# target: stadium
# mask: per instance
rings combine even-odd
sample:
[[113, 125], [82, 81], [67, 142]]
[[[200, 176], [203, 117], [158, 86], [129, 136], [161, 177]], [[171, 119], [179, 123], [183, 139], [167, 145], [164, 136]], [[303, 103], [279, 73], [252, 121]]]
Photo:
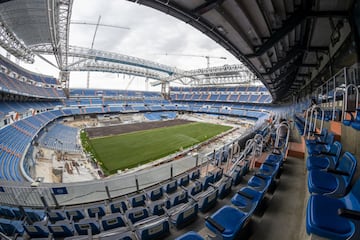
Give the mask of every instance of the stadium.
[[[360, 76], [359, 72], [360, 42], [360, 0], [274, 0], [270, 1], [208, 0], [189, 1], [173, 0], [102, 1], [62, 0], [1, 0], [0, 8], [0, 239], [111, 239], [144, 240], [171, 239], [184, 240], [222, 239], [360, 239], [360, 183], [357, 162], [360, 157]], [[95, 23], [75, 18], [93, 16], [94, 12], [102, 14]], [[202, 46], [208, 52], [196, 54]], [[200, 65], [205, 59], [206, 67]]]

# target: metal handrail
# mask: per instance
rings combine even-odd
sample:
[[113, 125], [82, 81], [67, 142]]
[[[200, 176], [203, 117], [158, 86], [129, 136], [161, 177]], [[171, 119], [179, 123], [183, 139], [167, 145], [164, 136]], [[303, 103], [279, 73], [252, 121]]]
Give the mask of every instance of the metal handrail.
[[344, 109], [342, 119], [342, 123], [345, 119], [345, 115], [346, 116], [345, 112], [348, 111], [348, 91], [351, 87], [355, 89], [356, 95], [356, 106], [354, 107], [358, 108], [359, 106], [359, 90], [357, 86], [353, 84], [350, 84], [346, 86], [345, 93], [345, 98]]
[[[343, 96], [343, 100], [345, 97], [345, 93], [343, 89], [338, 89], [336, 88], [334, 92], [333, 99], [333, 107], [332, 118], [333, 122], [335, 118], [335, 110], [336, 94], [337, 92], [341, 92]], [[344, 103], [342, 106], [342, 113], [344, 113]]]

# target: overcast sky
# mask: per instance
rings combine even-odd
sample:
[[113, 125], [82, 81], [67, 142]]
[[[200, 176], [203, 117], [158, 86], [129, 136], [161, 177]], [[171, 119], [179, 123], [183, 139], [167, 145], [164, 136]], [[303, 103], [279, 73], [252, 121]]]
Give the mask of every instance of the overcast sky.
[[[105, 27], [100, 26], [97, 33], [94, 45], [94, 49], [110, 51], [142, 58], [169, 65], [186, 70], [206, 67], [206, 59], [202, 57], [171, 56], [165, 54], [179, 54], [206, 55], [220, 57], [226, 57], [226, 60], [211, 58], [210, 65], [214, 66], [239, 63], [240, 62], [219, 45], [203, 34], [189, 25], [159, 11], [137, 4], [123, 0], [74, 0], [72, 15], [72, 20], [96, 23], [100, 15], [101, 17], [101, 23], [115, 25], [121, 27], [131, 28], [130, 30]], [[130, 78], [128, 76], [106, 73], [91, 73], [91, 82], [90, 87], [97, 88], [117, 88], [124, 89], [128, 84]], [[71, 24], [70, 31], [70, 44], [90, 48], [96, 26]], [[71, 73], [70, 87], [86, 87], [86, 73]], [[133, 80], [128, 89], [132, 89], [145, 90], [144, 79], [138, 80]], [[52, 68], [46, 68], [39, 64], [34, 69], [38, 71], [49, 73], [56, 76], [56, 69]]]

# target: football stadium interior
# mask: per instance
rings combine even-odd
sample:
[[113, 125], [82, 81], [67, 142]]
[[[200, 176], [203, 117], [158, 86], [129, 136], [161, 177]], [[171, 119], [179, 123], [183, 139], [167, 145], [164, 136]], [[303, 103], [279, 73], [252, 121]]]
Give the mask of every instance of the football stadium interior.
[[[153, 10], [185, 23], [215, 42], [238, 60], [238, 64], [210, 65], [210, 58], [226, 58], [204, 55], [208, 67], [185, 69], [151, 60], [94, 47], [96, 32], [101, 25], [99, 16], [91, 48], [70, 44], [70, 29], [75, 21], [72, 16], [74, 0], [0, 0], [0, 68], [0, 239], [124, 239], [128, 240], [275, 239], [360, 239], [360, 173], [357, 162], [360, 157], [360, 0], [127, 0], [128, 4]], [[121, 89], [114, 89], [110, 86], [89, 88], [89, 73], [97, 72], [134, 77], [159, 90], [128, 90], [129, 84]], [[29, 69], [22, 64], [36, 65], [39, 58], [56, 69], [57, 76]], [[82, 88], [69, 86], [75, 72], [88, 73], [87, 86]]]

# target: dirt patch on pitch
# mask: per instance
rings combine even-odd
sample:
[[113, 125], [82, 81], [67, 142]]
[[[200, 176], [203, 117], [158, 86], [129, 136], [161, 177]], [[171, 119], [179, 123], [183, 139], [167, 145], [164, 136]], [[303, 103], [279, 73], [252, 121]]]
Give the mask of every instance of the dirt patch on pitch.
[[100, 127], [92, 128], [86, 128], [85, 130], [87, 133], [89, 138], [93, 138], [102, 137], [121, 134], [152, 129], [166, 127], [179, 125], [191, 123], [192, 121], [185, 120], [181, 119], [174, 119], [176, 120], [158, 121], [150, 122], [146, 122], [130, 124], [125, 124], [109, 126]]

